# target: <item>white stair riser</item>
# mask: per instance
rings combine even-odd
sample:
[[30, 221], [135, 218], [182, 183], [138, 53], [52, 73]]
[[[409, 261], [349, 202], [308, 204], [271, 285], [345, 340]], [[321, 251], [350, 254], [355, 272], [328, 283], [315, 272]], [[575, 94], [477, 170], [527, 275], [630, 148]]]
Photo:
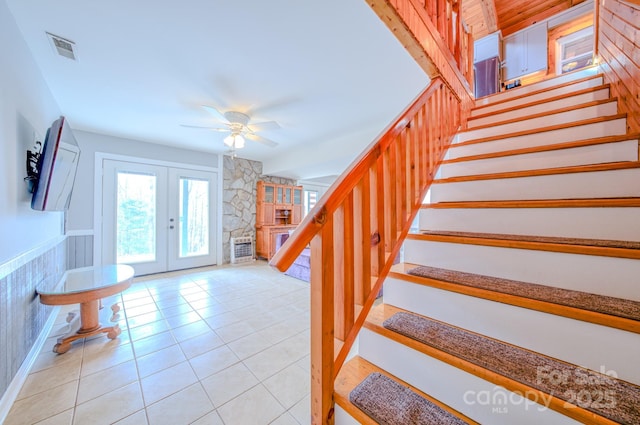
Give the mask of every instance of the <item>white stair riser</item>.
[[473, 208], [465, 209], [433, 208], [421, 210], [419, 214], [419, 226], [421, 230], [444, 231], [452, 231], [563, 237], [597, 239], [640, 241], [640, 226], [638, 222], [640, 215], [640, 207], [629, 207], [611, 208], [592, 208]]
[[639, 301], [638, 278], [640, 274], [640, 260], [522, 249], [508, 248], [407, 239], [404, 244], [404, 262], [527, 282]]
[[439, 178], [476, 175], [503, 172], [520, 171], [597, 164], [638, 160], [638, 140], [628, 140], [630, 141], [586, 146], [573, 148], [516, 155], [468, 161], [464, 161], [444, 164], [439, 167]]
[[496, 136], [509, 133], [532, 130], [543, 127], [563, 124], [576, 121], [617, 114], [617, 102], [606, 102], [608, 103], [573, 109], [568, 111], [550, 114], [535, 118], [524, 119], [513, 122], [482, 128], [469, 130], [459, 134], [458, 141], [462, 142], [477, 139]]
[[480, 423], [499, 425], [525, 424], [538, 425], [543, 423], [556, 425], [575, 424], [573, 420], [550, 409], [544, 407], [544, 403], [539, 404], [523, 400], [520, 396], [505, 389], [419, 352], [367, 329], [362, 329], [360, 343], [360, 355], [390, 373]]
[[557, 199], [572, 199], [623, 197], [640, 197], [640, 169], [622, 169], [605, 171], [547, 175], [501, 179], [478, 180], [442, 183], [434, 183], [431, 188], [431, 202], [460, 201], [522, 200]]
[[461, 146], [454, 144], [448, 150], [445, 158], [450, 159], [488, 153], [524, 148], [543, 146], [560, 143], [570, 142], [602, 137], [618, 135], [622, 135], [626, 133], [626, 119], [617, 119], [609, 121], [587, 124], [581, 126], [564, 128], [551, 131], [535, 133], [479, 143], [475, 143]]
[[476, 106], [482, 106], [512, 98], [521, 96], [523, 95], [569, 82], [574, 81], [599, 74], [599, 70], [595, 68], [589, 68], [570, 74], [566, 74], [550, 79], [545, 80], [532, 84], [505, 91], [491, 96], [479, 99], [476, 102]]
[[491, 115], [476, 119], [469, 120], [468, 125], [470, 129], [480, 126], [487, 125], [492, 123], [520, 118], [525, 118], [530, 115], [542, 113], [549, 111], [568, 107], [594, 101], [604, 100], [609, 98], [609, 92], [608, 87], [600, 90], [574, 95], [568, 95], [560, 99], [530, 106], [523, 106], [516, 109], [491, 113]]
[[575, 83], [569, 86], [565, 86], [524, 97], [517, 98], [512, 100], [495, 104], [489, 104], [486, 106], [471, 110], [470, 116], [473, 117], [490, 113], [498, 112], [545, 99], [571, 93], [580, 90], [597, 87], [603, 84], [603, 77], [598, 77]]
[[360, 423], [348, 413], [337, 404], [335, 406], [335, 425], [360, 425]]
[[[637, 384], [640, 384], [640, 370], [637, 366], [636, 359], [640, 358], [640, 338], [638, 334], [501, 303], [455, 293], [396, 279], [386, 279], [384, 286], [384, 302], [391, 305], [521, 347], [596, 371], [615, 371], [617, 377]], [[607, 351], [594, 349], [593, 341], [598, 341], [598, 345], [607, 347]]]

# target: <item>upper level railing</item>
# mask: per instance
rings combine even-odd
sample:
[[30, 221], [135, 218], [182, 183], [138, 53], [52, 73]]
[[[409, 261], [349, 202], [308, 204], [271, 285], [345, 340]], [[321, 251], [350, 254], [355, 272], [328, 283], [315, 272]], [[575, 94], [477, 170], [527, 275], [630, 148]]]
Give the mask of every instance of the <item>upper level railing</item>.
[[308, 244], [311, 248], [311, 381], [312, 423], [333, 423], [333, 382], [370, 310], [395, 259], [425, 196], [444, 153], [461, 124], [462, 114], [461, 101], [445, 82], [439, 77], [432, 80], [431, 84], [403, 114], [357, 159], [320, 200], [284, 245], [271, 260], [271, 265], [285, 272]]
[[446, 45], [453, 56], [458, 68], [471, 86], [472, 83], [472, 69], [473, 41], [470, 33], [466, 28], [462, 18], [460, 0], [408, 0], [414, 3], [414, 7], [421, 6], [443, 39]]
[[440, 74], [462, 98], [462, 91], [466, 91], [471, 95], [473, 84], [473, 41], [470, 32], [462, 18], [461, 0], [368, 0], [366, 1], [431, 78]]

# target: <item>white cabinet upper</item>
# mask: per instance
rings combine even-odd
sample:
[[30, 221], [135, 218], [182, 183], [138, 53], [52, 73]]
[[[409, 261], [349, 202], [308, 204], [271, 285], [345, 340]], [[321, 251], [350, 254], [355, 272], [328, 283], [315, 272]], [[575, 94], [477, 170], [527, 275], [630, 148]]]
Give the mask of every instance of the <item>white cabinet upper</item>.
[[497, 31], [482, 38], [475, 41], [474, 44], [474, 64], [490, 58], [497, 57], [501, 57], [501, 51], [500, 47], [501, 39], [501, 35], [499, 31]]
[[547, 68], [547, 50], [548, 46], [547, 35], [547, 23], [545, 22], [527, 28], [511, 35], [503, 39], [504, 55], [504, 73], [503, 77], [505, 81], [538, 71], [543, 70]]

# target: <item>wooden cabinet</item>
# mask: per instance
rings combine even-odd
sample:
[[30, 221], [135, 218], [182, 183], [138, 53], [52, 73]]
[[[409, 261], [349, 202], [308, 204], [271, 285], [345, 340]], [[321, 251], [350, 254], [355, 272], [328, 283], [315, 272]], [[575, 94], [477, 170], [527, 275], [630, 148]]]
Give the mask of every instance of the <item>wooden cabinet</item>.
[[503, 42], [504, 46], [504, 81], [509, 80], [547, 68], [547, 22], [535, 25], [504, 38]]
[[274, 255], [276, 248], [275, 234], [287, 233], [298, 225], [302, 219], [303, 207], [303, 190], [302, 186], [281, 185], [262, 181], [258, 181], [257, 186], [256, 221], [256, 251], [258, 256], [269, 259]]
[[277, 245], [277, 238], [282, 234], [287, 234], [298, 226], [288, 225], [290, 226], [264, 226], [256, 230], [256, 250], [257, 256], [270, 260], [276, 252]]

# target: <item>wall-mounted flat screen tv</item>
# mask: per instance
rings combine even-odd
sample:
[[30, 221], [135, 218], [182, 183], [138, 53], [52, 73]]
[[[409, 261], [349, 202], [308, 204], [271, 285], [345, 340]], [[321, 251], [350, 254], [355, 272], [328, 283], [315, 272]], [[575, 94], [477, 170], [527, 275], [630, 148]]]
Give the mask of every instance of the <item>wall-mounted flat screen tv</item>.
[[31, 203], [32, 209], [42, 211], [63, 211], [68, 208], [75, 177], [80, 154], [80, 150], [71, 130], [65, 118], [61, 115], [51, 126], [47, 131], [41, 154], [38, 163], [38, 179]]

